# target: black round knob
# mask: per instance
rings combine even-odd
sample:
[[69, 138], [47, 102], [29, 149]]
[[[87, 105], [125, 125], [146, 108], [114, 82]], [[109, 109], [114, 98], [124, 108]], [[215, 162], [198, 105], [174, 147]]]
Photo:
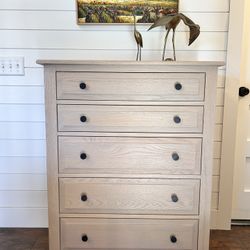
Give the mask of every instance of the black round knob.
[[177, 241], [177, 239], [175, 235], [172, 235], [171, 234], [170, 239], [172, 243], [176, 243]]
[[81, 116], [80, 119], [81, 122], [86, 122], [87, 121], [87, 117], [85, 116]]
[[83, 82], [81, 82], [79, 86], [80, 86], [80, 88], [84, 90], [85, 88], [86, 90], [86, 84]]
[[172, 154], [172, 158], [174, 161], [178, 161], [180, 157], [179, 158], [178, 152], [177, 154], [176, 152]]
[[81, 153], [80, 156], [81, 159], [84, 160], [88, 157], [87, 156], [85, 153]]
[[88, 241], [88, 237], [85, 233], [83, 236], [82, 234], [82, 240], [83, 242], [87, 242]]
[[248, 88], [244, 87], [240, 87], [239, 92], [239, 96], [242, 97], [247, 96], [249, 93], [250, 92]]
[[182, 123], [181, 122], [181, 118], [178, 116], [174, 116], [174, 118], [173, 119], [176, 124]]
[[176, 203], [177, 201], [178, 203], [178, 199], [179, 200], [177, 195], [176, 194], [172, 194], [171, 197], [172, 201]]
[[181, 90], [182, 88], [182, 84], [178, 82], [176, 82], [175, 85], [175, 89], [177, 90]]
[[86, 194], [82, 194], [81, 196], [81, 200], [84, 202], [87, 201], [88, 198]]

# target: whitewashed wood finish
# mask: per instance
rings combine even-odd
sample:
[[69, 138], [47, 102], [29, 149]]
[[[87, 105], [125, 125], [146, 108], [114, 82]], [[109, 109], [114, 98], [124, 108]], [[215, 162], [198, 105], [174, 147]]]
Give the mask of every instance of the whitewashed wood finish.
[[[159, 107], [121, 106], [113, 106], [67, 105], [58, 105], [58, 131], [75, 131], [120, 132], [178, 132], [182, 133], [186, 132], [201, 133], [203, 124], [203, 107], [181, 107], [177, 106], [163, 107], [157, 106]], [[181, 118], [181, 122], [177, 125], [174, 121], [174, 116], [178, 116]], [[87, 122], [81, 122], [79, 118], [83, 115], [87, 117]]]
[[[7, 9], [14, 10], [18, 9], [31, 10], [68, 10], [75, 11], [75, 0], [54, 0], [52, 3], [50, 0], [46, 0], [37, 2], [35, 2], [32, 0], [23, 0], [21, 4], [19, 0], [3, 0], [1, 3], [1, 9]], [[190, 4], [189, 0], [180, 0], [180, 10], [183, 11], [191, 11], [218, 12], [228, 12], [229, 8], [229, 1], [227, 0], [221, 0], [218, 4], [218, 0], [211, 0], [205, 3], [201, 2], [198, 0], [192, 0], [192, 4]]]
[[[25, 11], [19, 10], [15, 11], [15, 15], [16, 19], [12, 18], [13, 10], [2, 10], [0, 17], [0, 29], [26, 29], [38, 30], [74, 30], [83, 31], [88, 30], [97, 31], [101, 31], [105, 30], [107, 32], [111, 31], [114, 32], [119, 31], [130, 32], [134, 28], [130, 25], [96, 25], [92, 24], [79, 26], [75, 21], [76, 16], [75, 11], [32, 11]], [[186, 13], [187, 16], [189, 16], [197, 23], [202, 27], [202, 31], [227, 31], [228, 27], [228, 13], [224, 12], [212, 13], [214, 12], [202, 12], [204, 13], [197, 12], [192, 13]], [[149, 24], [138, 24], [136, 28], [140, 31], [144, 31], [148, 29]], [[179, 31], [187, 31], [187, 27], [182, 22], [178, 28]], [[17, 24], [15, 21], [17, 18], [19, 21]], [[210, 22], [206, 22], [209, 18]]]
[[[111, 138], [93, 137], [59, 137], [58, 145], [59, 147], [59, 169], [60, 173], [145, 173], [186, 174], [200, 174], [201, 164], [201, 150], [202, 142], [200, 138], [195, 139], [189, 138], [190, 139], [176, 138], [171, 139], [163, 138], [121, 138], [115, 137]], [[172, 154], [177, 153], [180, 159], [176, 161], [172, 158]], [[87, 157], [84, 161], [80, 157], [81, 153], [85, 153]]]
[[[163, 74], [155, 73], [108, 73], [89, 73], [57, 72], [57, 98], [60, 99], [100, 100], [141, 101], [171, 101], [169, 100], [178, 101], [203, 101], [204, 97], [205, 75], [201, 73], [199, 74], [187, 74], [161, 73]], [[182, 86], [182, 90], [175, 90], [175, 84], [179, 82]], [[86, 88], [82, 90], [79, 86], [82, 81], [86, 84]]]
[[[84, 31], [84, 38], [83, 40], [81, 32], [75, 31], [61, 31], [27, 30], [0, 30], [0, 36], [5, 38], [5, 40], [0, 40], [0, 48], [39, 49], [83, 49], [81, 48], [97, 50], [134, 50], [135, 48], [133, 33], [127, 34], [126, 32], [116, 31], [116, 43], [113, 42], [113, 37], [107, 32], [101, 32]], [[192, 46], [188, 46], [188, 32], [177, 32], [178, 39], [176, 39], [176, 49], [185, 48], [185, 50], [226, 50], [226, 40], [227, 36], [222, 32], [201, 32], [199, 39]], [[141, 32], [144, 38], [144, 50], [156, 50], [162, 47], [165, 31], [161, 30], [157, 35], [155, 32], [149, 32], [147, 31]], [[167, 48], [171, 50], [171, 44], [169, 43]]]
[[47, 208], [47, 191], [34, 191], [36, 190], [28, 191], [24, 190], [26, 191], [20, 190], [22, 191], [17, 190], [11, 191], [7, 190], [9, 191], [0, 191], [0, 207], [11, 208], [20, 208], [24, 207], [29, 208]]
[[[63, 250], [76, 249], [119, 249], [123, 250], [128, 249], [144, 249], [142, 250], [151, 249], [159, 250], [168, 249], [174, 249], [197, 250], [197, 241], [196, 241], [198, 230], [198, 225], [197, 221], [193, 220], [180, 221], [176, 220], [147, 220], [139, 219], [141, 220], [131, 219], [124, 220], [118, 219], [83, 219], [74, 218], [70, 219], [61, 219], [62, 248]], [[83, 234], [88, 235], [89, 241], [84, 244], [81, 239]], [[173, 244], [170, 240], [171, 235], [176, 235], [177, 239], [177, 243]], [[155, 234], [152, 232], [158, 232]]]
[[[198, 215], [200, 180], [162, 180], [140, 179], [106, 179], [60, 178], [60, 213], [107, 213], [130, 214], [175, 214]], [[176, 194], [178, 198], [178, 202], [173, 202], [171, 198], [172, 194]], [[86, 194], [88, 198], [84, 203], [81, 199], [81, 194]]]
[[43, 86], [0, 86], [0, 104], [3, 103], [3, 104], [7, 103], [14, 104], [16, 103], [21, 104], [44, 104], [44, 90]]
[[46, 174], [46, 170], [45, 157], [43, 156], [38, 157], [24, 156], [13, 156], [9, 157], [7, 156], [3, 156], [1, 157], [0, 158], [0, 173], [3, 174]]
[[38, 224], [40, 226], [38, 227], [47, 228], [48, 224], [48, 209], [46, 208], [29, 208], [25, 207], [19, 208], [0, 208], [0, 217], [1, 227], [5, 227], [24, 228], [22, 227], [29, 228], [36, 228]]

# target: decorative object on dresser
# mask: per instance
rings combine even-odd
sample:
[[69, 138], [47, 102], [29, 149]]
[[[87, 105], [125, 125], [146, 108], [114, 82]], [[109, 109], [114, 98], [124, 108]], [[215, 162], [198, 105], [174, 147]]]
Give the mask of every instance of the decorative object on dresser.
[[134, 36], [137, 46], [137, 52], [136, 61], [141, 61], [141, 50], [143, 47], [143, 39], [141, 34], [136, 28], [136, 17], [134, 14]]
[[[190, 30], [189, 44], [187, 45], [189, 46], [197, 39], [200, 34], [200, 26], [196, 24], [189, 18], [183, 14], [182, 13], [179, 13], [175, 14], [171, 14], [163, 16], [155, 21], [155, 23], [147, 30], [150, 30], [156, 27], [163, 26], [165, 26], [167, 32], [166, 33], [164, 41], [164, 45], [162, 57], [162, 60], [173, 61], [171, 60], [176, 61], [175, 37], [176, 27], [180, 24], [181, 20], [185, 23], [184, 24], [188, 26]], [[167, 42], [168, 36], [171, 30], [173, 30], [173, 36], [172, 40], [174, 57], [173, 59], [169, 58], [165, 59], [166, 46]]]
[[210, 207], [211, 193], [213, 133], [215, 110], [214, 96], [216, 95], [217, 69], [223, 63], [215, 62], [144, 62], [114, 61], [51, 61], [41, 60], [37, 62], [45, 66], [46, 117], [47, 131], [47, 153], [50, 250], [89, 249], [123, 250], [128, 249], [159, 250], [174, 249], [197, 250], [209, 250]]

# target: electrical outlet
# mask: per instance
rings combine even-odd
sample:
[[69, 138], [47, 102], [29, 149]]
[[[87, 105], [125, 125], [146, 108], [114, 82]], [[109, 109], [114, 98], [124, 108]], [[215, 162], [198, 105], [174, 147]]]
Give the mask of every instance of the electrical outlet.
[[0, 57], [0, 75], [24, 75], [24, 58], [22, 57]]

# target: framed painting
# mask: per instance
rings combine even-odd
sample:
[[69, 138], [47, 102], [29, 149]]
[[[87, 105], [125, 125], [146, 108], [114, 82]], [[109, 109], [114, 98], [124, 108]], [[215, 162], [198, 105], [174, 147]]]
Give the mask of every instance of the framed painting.
[[179, 0], [77, 0], [77, 9], [78, 17], [77, 15], [78, 24], [97, 23], [134, 23], [134, 18], [137, 23], [152, 23], [158, 18], [164, 15], [178, 12], [179, 4]]

